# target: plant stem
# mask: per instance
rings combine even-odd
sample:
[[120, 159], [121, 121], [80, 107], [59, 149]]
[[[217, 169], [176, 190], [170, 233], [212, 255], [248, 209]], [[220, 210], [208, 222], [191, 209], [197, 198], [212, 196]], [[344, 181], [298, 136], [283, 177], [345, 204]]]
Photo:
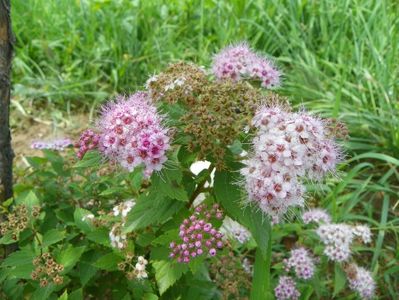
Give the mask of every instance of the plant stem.
[[205, 183], [209, 180], [214, 169], [214, 166], [211, 164], [208, 168], [208, 176], [198, 184], [196, 188], [190, 198], [189, 201], [186, 206], [188, 208], [190, 208], [192, 204], [199, 194], [204, 191], [204, 187]]
[[258, 247], [256, 251], [253, 278], [251, 296], [250, 300], [262, 300], [262, 299], [266, 300], [273, 299], [271, 288], [271, 278], [270, 274], [271, 258], [272, 251], [271, 232], [271, 227], [269, 230], [266, 257], [262, 253], [261, 249]]

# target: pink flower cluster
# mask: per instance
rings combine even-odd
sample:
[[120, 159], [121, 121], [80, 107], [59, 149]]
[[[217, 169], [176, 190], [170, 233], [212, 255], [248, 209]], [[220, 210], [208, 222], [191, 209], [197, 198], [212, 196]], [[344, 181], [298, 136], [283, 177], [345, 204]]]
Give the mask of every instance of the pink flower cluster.
[[289, 259], [285, 259], [283, 262], [286, 272], [289, 272], [290, 269], [293, 268], [297, 277], [306, 280], [312, 278], [314, 273], [315, 267], [314, 260], [306, 249], [302, 247], [295, 249], [291, 250]]
[[145, 175], [150, 176], [154, 170], [161, 170], [163, 163], [167, 160], [166, 151], [170, 148], [168, 130], [162, 126], [162, 117], [158, 114], [155, 106], [151, 103], [150, 98], [146, 92], [138, 92], [128, 97], [120, 96], [114, 102], [110, 103], [103, 107], [101, 117], [98, 123], [98, 127], [101, 131], [100, 136], [99, 148], [110, 160], [118, 162], [125, 168], [130, 171], [142, 164], [145, 166]]
[[303, 196], [305, 188], [301, 180], [305, 178], [316, 180], [321, 180], [328, 172], [333, 172], [339, 159], [339, 153], [338, 148], [333, 139], [327, 137], [325, 133], [325, 126], [321, 120], [304, 112], [291, 113], [278, 106], [271, 107], [261, 106], [253, 119], [253, 125], [259, 130], [253, 141], [254, 155], [244, 162], [246, 166], [240, 172], [245, 178], [245, 187], [249, 195], [250, 201], [257, 204], [263, 212], [270, 216], [274, 223], [279, 222], [281, 216], [292, 206], [303, 206]]
[[347, 261], [351, 253], [350, 246], [353, 240], [353, 234], [351, 226], [344, 224], [324, 224], [319, 227], [316, 232], [322, 241], [325, 245], [324, 254], [332, 260], [340, 262]]
[[235, 81], [243, 79], [261, 80], [261, 85], [266, 88], [271, 88], [279, 85], [281, 74], [275, 67], [270, 60], [267, 59], [252, 51], [246, 43], [239, 44], [227, 47], [222, 50], [214, 57], [212, 70], [217, 79], [231, 79]]
[[96, 133], [93, 130], [89, 129], [84, 131], [81, 135], [79, 139], [75, 144], [75, 147], [79, 149], [77, 155], [79, 159], [83, 158], [87, 151], [92, 150], [97, 148], [99, 143], [100, 135]]
[[223, 214], [218, 204], [214, 204], [211, 210], [207, 210], [204, 205], [200, 205], [195, 208], [195, 213], [188, 218], [184, 220], [180, 227], [179, 236], [181, 240], [180, 244], [173, 242], [170, 245], [171, 252], [169, 257], [176, 259], [180, 263], [189, 263], [191, 259], [204, 254], [207, 253], [211, 256], [215, 256], [217, 252], [217, 249], [223, 249], [224, 244], [222, 239], [223, 235], [221, 232], [214, 228], [210, 221], [212, 218], [221, 219], [223, 218]]
[[50, 141], [36, 141], [32, 142], [31, 147], [33, 149], [41, 150], [45, 149], [49, 150], [62, 151], [73, 144], [72, 141], [68, 138], [64, 138], [66, 139], [58, 139]]
[[376, 284], [370, 272], [363, 268], [355, 265], [353, 266], [356, 273], [348, 275], [348, 277], [349, 287], [353, 290], [359, 293], [360, 297], [363, 299], [372, 299], [374, 296]]
[[318, 224], [322, 223], [326, 223], [327, 224], [331, 222], [331, 218], [329, 214], [323, 209], [315, 208], [316, 209], [311, 209], [306, 212], [305, 211], [302, 215], [302, 219], [305, 224], [309, 224], [312, 222], [318, 223]]
[[279, 278], [279, 282], [277, 286], [274, 291], [275, 292], [275, 296], [277, 300], [295, 300], [299, 299], [301, 293], [297, 290], [295, 281], [290, 277], [288, 276], [280, 276]]

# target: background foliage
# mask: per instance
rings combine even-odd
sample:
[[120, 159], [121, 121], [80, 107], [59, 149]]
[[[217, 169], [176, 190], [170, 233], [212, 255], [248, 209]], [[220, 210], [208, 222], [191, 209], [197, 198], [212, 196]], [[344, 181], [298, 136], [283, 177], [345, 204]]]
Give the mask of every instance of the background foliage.
[[[102, 1], [29, 1], [15, 0], [13, 4], [13, 26], [16, 37], [16, 54], [13, 65], [13, 113], [21, 112], [26, 118], [40, 117], [51, 120], [56, 114], [67, 118], [77, 112], [92, 113], [107, 97], [118, 92], [130, 92], [142, 86], [149, 74], [159, 71], [171, 61], [183, 59], [209, 65], [209, 54], [234, 41], [248, 40], [253, 47], [274, 56], [286, 75], [281, 93], [289, 95], [293, 103], [330, 117], [338, 117], [348, 124], [351, 138], [346, 144], [347, 162], [341, 168], [341, 180], [331, 181], [323, 187], [323, 194], [313, 194], [322, 205], [330, 210], [335, 221], [366, 222], [373, 228], [374, 242], [371, 247], [362, 249], [365, 264], [371, 263], [371, 269], [377, 277], [381, 299], [394, 299], [399, 285], [398, 207], [399, 177], [399, 106], [398, 102], [399, 48], [398, 1], [347, 0], [293, 1], [130, 1], [126, 0]], [[62, 179], [64, 170], [54, 169]], [[60, 191], [45, 187], [56, 196]], [[81, 191], [88, 194], [95, 191]]]

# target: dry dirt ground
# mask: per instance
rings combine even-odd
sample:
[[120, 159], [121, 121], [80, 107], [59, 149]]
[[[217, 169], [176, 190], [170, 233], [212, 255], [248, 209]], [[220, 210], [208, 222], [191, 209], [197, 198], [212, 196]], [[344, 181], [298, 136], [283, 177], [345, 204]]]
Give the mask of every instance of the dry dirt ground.
[[82, 131], [90, 126], [89, 117], [90, 116], [81, 114], [72, 116], [55, 121], [51, 120], [36, 119], [23, 116], [21, 116], [17, 113], [11, 112], [11, 124], [12, 144], [15, 155], [15, 165], [18, 167], [22, 167], [26, 166], [26, 162], [25, 157], [30, 156], [41, 156], [42, 154], [40, 150], [31, 149], [32, 142], [37, 141], [49, 141], [60, 138], [70, 138], [73, 142], [77, 139]]

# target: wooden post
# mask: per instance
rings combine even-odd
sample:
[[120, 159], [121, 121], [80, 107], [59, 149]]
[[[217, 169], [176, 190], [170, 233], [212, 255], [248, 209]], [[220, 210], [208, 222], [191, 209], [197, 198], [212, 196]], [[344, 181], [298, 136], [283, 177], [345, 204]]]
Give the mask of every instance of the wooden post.
[[11, 27], [10, 0], [0, 0], [0, 201], [3, 201], [13, 196], [13, 182], [12, 169], [14, 154], [11, 145], [11, 136], [9, 123], [10, 107], [10, 89], [11, 85], [10, 81], [11, 71], [11, 65], [13, 49], [13, 42], [14, 40]]

